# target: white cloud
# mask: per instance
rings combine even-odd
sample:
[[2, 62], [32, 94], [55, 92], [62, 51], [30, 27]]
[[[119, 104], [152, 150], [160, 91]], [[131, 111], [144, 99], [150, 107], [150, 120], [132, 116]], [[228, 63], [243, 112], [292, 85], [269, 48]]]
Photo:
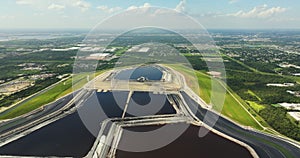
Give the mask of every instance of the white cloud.
[[66, 15], [63, 15], [60, 17], [65, 19], [70, 17]]
[[179, 12], [185, 12], [186, 10], [186, 0], [181, 0], [177, 6], [176, 6], [175, 10]]
[[87, 11], [90, 7], [91, 6], [90, 3], [87, 2], [82, 0], [79, 0], [75, 1], [75, 3], [73, 5], [81, 9], [82, 13], [83, 12]]
[[[167, 9], [157, 9], [154, 14], [155, 14], [155, 16], [159, 15], [170, 14], [168, 15], [176, 13], [177, 16], [177, 14], [176, 12], [181, 12], [187, 12], [186, 3], [187, 3], [186, 0], [181, 0], [176, 6], [175, 8], [169, 10]], [[175, 12], [174, 11], [175, 11], [177, 11]]]
[[21, 5], [29, 5], [34, 3], [34, 1], [32, 0], [16, 0], [16, 4]]
[[150, 7], [151, 7], [150, 3], [144, 3], [143, 7], [145, 8]]
[[45, 14], [41, 12], [37, 12], [32, 15], [36, 16], [44, 16]]
[[55, 4], [53, 3], [47, 7], [49, 8], [47, 9], [52, 10], [61, 10], [65, 9], [65, 6], [63, 5]]
[[269, 7], [265, 4], [260, 6], [255, 7], [251, 10], [249, 11], [245, 11], [241, 10], [235, 13], [229, 14], [228, 15], [228, 16], [232, 16], [246, 18], [266, 18], [271, 17], [279, 13], [283, 13], [284, 12], [288, 9], [280, 7], [275, 7], [267, 8]]
[[136, 6], [131, 6], [127, 8], [127, 10], [131, 10], [139, 8]]
[[126, 9], [129, 10], [142, 8], [148, 8], [152, 6], [148, 3], [144, 3], [144, 5], [140, 6], [131, 6]]
[[0, 19], [4, 20], [2, 19], [14, 19], [15, 17], [16, 16], [8, 15], [2, 15], [1, 14]]
[[122, 10], [122, 8], [120, 7], [114, 7], [110, 8], [107, 6], [99, 6], [96, 8], [102, 11], [107, 13], [111, 13]]
[[[83, 12], [88, 10], [91, 6], [91, 4], [85, 0], [17, 0], [16, 3], [16, 4], [21, 5], [28, 5], [32, 7], [37, 8], [41, 10], [49, 9], [53, 9], [60, 10], [64, 8], [62, 6], [70, 8], [75, 8], [79, 9]], [[58, 4], [60, 5], [59, 7]]]
[[231, 4], [236, 3], [240, 0], [229, 0], [230, 1], [227, 3]]

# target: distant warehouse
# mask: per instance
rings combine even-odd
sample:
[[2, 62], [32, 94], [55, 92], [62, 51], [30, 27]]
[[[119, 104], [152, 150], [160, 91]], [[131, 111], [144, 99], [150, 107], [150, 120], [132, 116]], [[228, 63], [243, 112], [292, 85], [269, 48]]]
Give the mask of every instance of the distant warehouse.
[[113, 55], [109, 53], [93, 53], [95, 54], [91, 54], [87, 57], [86, 58], [86, 59], [91, 60], [105, 60], [111, 57]]

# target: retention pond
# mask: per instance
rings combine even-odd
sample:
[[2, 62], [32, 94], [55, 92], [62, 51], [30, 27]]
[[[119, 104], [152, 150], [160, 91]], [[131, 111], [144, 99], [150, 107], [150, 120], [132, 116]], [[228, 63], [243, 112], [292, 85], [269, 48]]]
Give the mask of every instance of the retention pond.
[[[202, 138], [198, 137], [199, 128], [201, 127], [190, 125], [185, 132], [174, 141], [166, 146], [155, 150], [144, 152], [131, 152], [127, 151], [117, 150], [116, 155], [117, 158], [139, 158], [168, 157], [176, 158], [189, 157], [201, 157], [218, 158], [222, 157], [239, 158], [248, 158], [252, 157], [249, 151], [245, 148], [231, 141], [211, 132]], [[134, 147], [148, 142], [152, 138], [146, 138], [137, 140], [133, 137], [129, 136], [124, 133], [121, 138], [119, 146], [129, 146]], [[157, 128], [162, 126], [140, 126], [138, 127], [134, 127], [126, 128], [132, 131], [150, 131]], [[183, 124], [180, 123], [176, 124], [172, 124], [179, 127], [180, 129]], [[161, 135], [165, 135], [162, 132]]]

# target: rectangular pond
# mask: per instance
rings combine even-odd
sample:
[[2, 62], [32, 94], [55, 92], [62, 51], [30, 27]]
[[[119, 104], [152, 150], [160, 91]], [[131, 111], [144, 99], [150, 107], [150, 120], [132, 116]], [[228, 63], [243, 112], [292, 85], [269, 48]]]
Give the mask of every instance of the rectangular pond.
[[174, 108], [168, 99], [166, 94], [155, 94], [152, 92], [143, 92], [135, 91], [132, 95], [129, 102], [126, 112], [125, 117], [140, 116], [156, 115], [169, 114], [175, 114], [176, 112]]
[[136, 80], [141, 77], [143, 77], [147, 80], [152, 81], [157, 81], [161, 80], [163, 72], [162, 74], [162, 71], [160, 69], [154, 66], [143, 66], [139, 67], [130, 69], [123, 70], [116, 74], [115, 79], [122, 80]]
[[[234, 158], [250, 158], [252, 157], [249, 151], [245, 148], [231, 141], [211, 132], [202, 138], [198, 137], [199, 127], [197, 126], [190, 125], [185, 132], [175, 140], [169, 144], [161, 148], [155, 150], [144, 152], [125, 151], [118, 149], [116, 152], [116, 158], [144, 158], [167, 157], [177, 158], [190, 157], [201, 157], [218, 158], [222, 157], [227, 158], [227, 157]], [[153, 138], [145, 136], [144, 138], [140, 138], [137, 140], [135, 136], [130, 134], [126, 134], [124, 131], [119, 144], [119, 147], [124, 147], [129, 146], [132, 148], [136, 146], [140, 146], [147, 145], [147, 142], [152, 142]], [[158, 130], [160, 126], [140, 126], [136, 127], [125, 128], [131, 131], [140, 131], [142, 132], [155, 130], [156, 134], [163, 136], [165, 131]], [[173, 124], [174, 128], [181, 128], [183, 125], [183, 123], [179, 123], [177, 124]]]

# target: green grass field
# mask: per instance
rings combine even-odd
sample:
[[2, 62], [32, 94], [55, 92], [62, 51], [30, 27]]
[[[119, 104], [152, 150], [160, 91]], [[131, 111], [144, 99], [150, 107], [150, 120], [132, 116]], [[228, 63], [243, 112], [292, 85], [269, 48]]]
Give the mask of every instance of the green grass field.
[[[221, 110], [221, 113], [226, 116], [238, 123], [245, 126], [249, 126], [256, 129], [262, 130], [262, 128], [251, 116], [246, 110], [247, 109], [248, 109], [246, 102], [240, 98], [237, 94], [231, 91], [232, 95], [227, 91], [225, 95], [225, 99], [223, 107], [217, 106], [219, 105], [214, 105], [213, 108], [214, 110], [219, 111]], [[184, 75], [186, 79], [187, 85], [207, 103], [210, 104], [211, 102], [211, 91], [212, 87], [211, 82], [213, 81], [216, 88], [215, 89], [216, 91], [223, 89], [224, 91], [224, 88], [219, 81], [216, 80], [207, 75], [203, 72], [197, 71], [192, 72], [192, 69], [188, 69], [183, 66], [173, 64], [175, 65], [167, 65], [170, 67]], [[264, 121], [263, 119], [256, 115], [255, 116], [255, 117], [258, 121], [264, 125], [268, 126]], [[197, 77], [198, 82], [195, 82], [195, 74]], [[218, 94], [218, 92], [217, 91], [215, 95], [221, 95], [223, 94]], [[196, 87], [199, 87], [198, 92]], [[198, 86], [194, 85], [198, 83]], [[254, 111], [250, 112], [250, 113], [254, 112], [255, 113]], [[227, 88], [230, 90], [228, 87]], [[245, 108], [242, 107], [244, 106]]]
[[[0, 120], [13, 118], [29, 112], [34, 110], [44, 105], [52, 102], [61, 97], [71, 93], [72, 92], [80, 88], [87, 83], [86, 76], [89, 74], [79, 74], [74, 76], [72, 77], [74, 78], [69, 78], [66, 80], [59, 83], [52, 88], [45, 92], [38, 95], [27, 101], [23, 103], [17, 107], [4, 114], [0, 116]], [[96, 76], [104, 72], [105, 71], [100, 71], [90, 75], [90, 79], [92, 79]], [[74, 86], [72, 86], [72, 83], [74, 83]]]
[[258, 104], [255, 102], [251, 101], [247, 101], [248, 104], [257, 112], [258, 112], [263, 109], [265, 108], [265, 106]]
[[279, 104], [272, 104], [272, 106], [277, 107], [281, 107], [281, 105]]
[[124, 47], [120, 49], [115, 52], [116, 57], [117, 56], [120, 56], [129, 49], [128, 47]]
[[[262, 117], [258, 115], [258, 113], [248, 105], [245, 101], [246, 100], [244, 100], [230, 88], [227, 85], [227, 90], [231, 92], [231, 93], [235, 99], [235, 100], [241, 107], [245, 107], [242, 109], [245, 111], [247, 110], [249, 112], [247, 116], [250, 116], [249, 113], [259, 122], [262, 126], [270, 128], [270, 127]], [[257, 128], [255, 129], [262, 129], [262, 127], [260, 126]], [[252, 120], [254, 120], [253, 117]], [[257, 124], [257, 122], [254, 123]]]

